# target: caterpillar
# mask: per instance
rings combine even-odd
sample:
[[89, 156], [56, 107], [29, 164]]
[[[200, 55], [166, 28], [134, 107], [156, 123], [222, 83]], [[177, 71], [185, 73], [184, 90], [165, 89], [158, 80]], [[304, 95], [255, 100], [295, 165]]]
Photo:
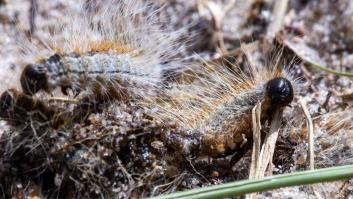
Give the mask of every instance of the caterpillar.
[[[76, 17], [66, 26], [63, 32], [65, 41], [62, 45], [50, 44], [55, 51], [50, 57], [41, 59], [34, 63], [26, 65], [21, 75], [20, 81], [24, 94], [33, 95], [42, 90], [50, 93], [57, 88], [61, 88], [62, 92], [66, 95], [69, 88], [75, 96], [84, 90], [88, 93], [93, 93], [98, 96], [108, 96], [118, 99], [126, 98], [126, 91], [136, 96], [147, 95], [152, 88], [163, 82], [163, 71], [179, 68], [182, 60], [174, 58], [182, 50], [184, 42], [178, 41], [181, 31], [169, 31], [162, 27], [162, 22], [153, 12], [153, 4], [143, 3], [139, 1], [111, 0], [102, 5], [91, 5], [93, 13], [87, 11]], [[151, 10], [152, 14], [146, 11]]]
[[[180, 38], [183, 30], [171, 30], [161, 27], [165, 24], [158, 16], [158, 7], [150, 2], [117, 0], [112, 0], [99, 4], [90, 1], [86, 6], [91, 9], [81, 9], [81, 14], [70, 17], [70, 22], [63, 27], [61, 32], [64, 42], [53, 42], [47, 43], [51, 56], [40, 58], [36, 61], [25, 66], [20, 77], [23, 95], [34, 96], [38, 93], [46, 93], [53, 94], [59, 87], [64, 95], [68, 95], [71, 90], [73, 95], [80, 103], [75, 110], [90, 109], [98, 103], [113, 100], [119, 100], [124, 101], [149, 95], [157, 92], [162, 85], [165, 71], [176, 70], [183, 65], [184, 59], [179, 56], [186, 44]], [[22, 99], [22, 95], [12, 89], [2, 94], [3, 108], [8, 107], [11, 97], [13, 102], [12, 106], [20, 105], [27, 109], [33, 109], [30, 103], [22, 104], [22, 100], [16, 100], [17, 96]], [[46, 111], [42, 102], [41, 111], [53, 112], [49, 106]], [[33, 98], [33, 104], [37, 104], [38, 99]], [[3, 114], [8, 115], [7, 110], [3, 109]], [[88, 115], [90, 111], [86, 111], [82, 114]], [[43, 55], [33, 55], [33, 57], [40, 57]], [[19, 116], [25, 115], [15, 114]]]
[[[192, 83], [178, 83], [170, 90], [166, 91], [166, 98], [161, 100], [152, 98], [150, 106], [155, 110], [152, 115], [161, 121], [167, 123], [171, 121], [181, 128], [177, 133], [170, 132], [162, 137], [165, 143], [185, 156], [197, 156], [204, 155], [217, 158], [240, 152], [246, 142], [251, 140], [252, 136], [252, 121], [251, 111], [257, 102], [262, 102], [261, 117], [261, 124], [270, 123], [275, 111], [283, 111], [293, 101], [295, 93], [299, 91], [298, 81], [294, 79], [288, 70], [277, 62], [264, 66], [247, 65], [247, 72], [235, 66], [231, 69], [210, 63], [206, 63], [202, 66], [198, 66], [190, 67], [187, 76], [191, 76]], [[156, 101], [160, 102], [156, 106]]]

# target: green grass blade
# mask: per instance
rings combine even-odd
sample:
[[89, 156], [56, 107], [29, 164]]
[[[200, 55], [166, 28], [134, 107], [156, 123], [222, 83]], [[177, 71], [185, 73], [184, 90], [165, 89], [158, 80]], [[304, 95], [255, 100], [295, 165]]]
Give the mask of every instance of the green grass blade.
[[353, 73], [347, 72], [338, 71], [327, 67], [314, 62], [307, 61], [307, 63], [314, 67], [318, 68], [319, 69], [327, 72], [330, 73], [340, 76], [353, 77]]
[[177, 198], [194, 199], [198, 198], [209, 199], [221, 198], [234, 196], [238, 196], [249, 193], [260, 192], [274, 189], [283, 187], [294, 186], [309, 184], [332, 181], [353, 178], [353, 165], [346, 165], [348, 166], [343, 166], [321, 169], [310, 171], [306, 171], [272, 176], [257, 180], [246, 180], [210, 186], [208, 187], [173, 193], [150, 198], [151, 199], [166, 199]]

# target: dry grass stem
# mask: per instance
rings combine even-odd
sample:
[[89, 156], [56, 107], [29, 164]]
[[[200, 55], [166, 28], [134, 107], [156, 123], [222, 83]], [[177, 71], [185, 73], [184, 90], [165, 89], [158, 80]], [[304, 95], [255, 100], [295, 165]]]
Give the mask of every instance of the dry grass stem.
[[256, 174], [256, 170], [258, 167], [261, 143], [261, 129], [260, 120], [261, 104], [259, 101], [254, 108], [252, 110], [252, 114], [253, 140], [254, 140], [253, 145], [253, 149], [251, 161], [250, 171], [249, 175], [249, 179], [254, 179]]
[[308, 135], [309, 151], [309, 164], [310, 170], [314, 170], [315, 169], [314, 150], [314, 141], [313, 124], [312, 119], [306, 105], [306, 103], [304, 100], [300, 100], [300, 103], [306, 118], [308, 131]]
[[[253, 150], [251, 160], [250, 170], [249, 175], [249, 179], [254, 179], [256, 178], [256, 174], [259, 162], [260, 151], [261, 143], [261, 124], [260, 120], [261, 112], [261, 102], [258, 102], [252, 110], [252, 114], [253, 140]], [[247, 196], [249, 198], [256, 198], [257, 193], [254, 193]]]
[[51, 97], [50, 96], [49, 101], [56, 102], [66, 102], [76, 104], [78, 103], [78, 100], [77, 99], [73, 99], [62, 97]]
[[[253, 119], [253, 124], [254, 140], [252, 160], [250, 168], [250, 172], [249, 177], [251, 179], [262, 179], [265, 175], [266, 171], [268, 171], [268, 175], [272, 175], [272, 159], [274, 152], [275, 146], [278, 136], [279, 129], [281, 125], [282, 111], [275, 111], [273, 119], [271, 122], [270, 131], [266, 136], [262, 147], [260, 152], [259, 149], [259, 141], [261, 141], [259, 134], [261, 134], [260, 129], [260, 125], [259, 120], [261, 107], [257, 104], [254, 108], [252, 113]], [[252, 194], [247, 197], [251, 198], [255, 198], [257, 194]]]

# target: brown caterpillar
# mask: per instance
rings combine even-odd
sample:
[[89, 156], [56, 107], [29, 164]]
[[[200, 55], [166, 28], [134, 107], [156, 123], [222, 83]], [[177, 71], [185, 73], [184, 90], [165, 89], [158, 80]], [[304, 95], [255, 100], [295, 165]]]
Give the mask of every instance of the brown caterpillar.
[[[185, 155], [205, 155], [213, 157], [224, 157], [240, 150], [247, 140], [251, 140], [252, 136], [252, 120], [251, 111], [257, 102], [262, 102], [262, 110], [261, 121], [263, 125], [266, 122], [270, 123], [273, 115], [275, 111], [283, 111], [286, 106], [289, 106], [293, 99], [297, 88], [297, 84], [286, 71], [275, 65], [267, 67], [261, 67], [249, 66], [250, 74], [246, 74], [240, 70], [235, 71], [219, 66], [212, 66], [207, 64], [201, 68], [198, 67], [190, 68], [193, 78], [195, 79], [191, 85], [179, 83], [174, 88], [167, 92], [165, 100], [160, 100], [153, 98], [150, 105], [155, 110], [152, 115], [162, 121], [175, 123], [182, 129], [182, 133], [164, 135], [162, 139], [175, 150]], [[156, 106], [154, 101], [160, 101]]]

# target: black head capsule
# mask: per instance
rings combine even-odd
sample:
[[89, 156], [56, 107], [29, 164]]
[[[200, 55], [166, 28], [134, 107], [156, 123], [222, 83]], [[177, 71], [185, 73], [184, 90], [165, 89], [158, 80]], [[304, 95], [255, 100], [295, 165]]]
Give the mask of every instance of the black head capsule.
[[35, 65], [29, 64], [24, 69], [21, 75], [20, 81], [24, 93], [28, 95], [33, 95], [39, 91], [40, 90], [47, 90], [48, 86], [48, 79], [47, 75], [46, 68], [41, 65], [33, 64]]
[[287, 79], [282, 77], [278, 77], [268, 81], [266, 88], [266, 96], [269, 100], [270, 105], [272, 108], [270, 109], [276, 109], [276, 108], [288, 106], [293, 100], [294, 96], [294, 91], [291, 82]]

